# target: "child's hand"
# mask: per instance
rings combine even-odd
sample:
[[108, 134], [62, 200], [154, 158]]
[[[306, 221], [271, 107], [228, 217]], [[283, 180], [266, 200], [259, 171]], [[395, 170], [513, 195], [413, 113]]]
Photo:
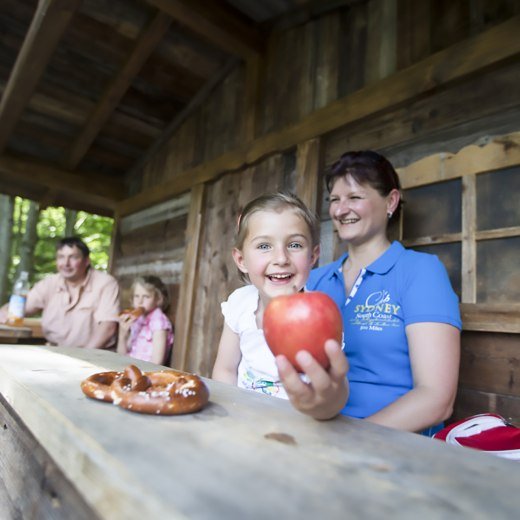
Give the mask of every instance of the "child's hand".
[[126, 334], [129, 333], [132, 324], [137, 318], [128, 313], [124, 313], [119, 316], [119, 325], [120, 331]]
[[338, 342], [329, 339], [325, 344], [325, 350], [330, 361], [330, 366], [327, 371], [315, 360], [309, 352], [301, 351], [296, 354], [296, 359], [309, 379], [309, 383], [303, 382], [298, 373], [285, 356], [277, 356], [276, 361], [280, 378], [294, 407], [300, 411], [317, 419], [323, 420], [332, 418], [338, 414], [344, 406], [348, 398], [349, 390], [346, 374], [348, 370], [348, 362]]

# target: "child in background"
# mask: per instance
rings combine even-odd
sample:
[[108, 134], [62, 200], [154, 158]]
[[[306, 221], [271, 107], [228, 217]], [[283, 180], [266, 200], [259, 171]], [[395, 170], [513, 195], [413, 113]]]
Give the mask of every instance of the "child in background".
[[[232, 255], [241, 277], [248, 285], [235, 290], [221, 306], [225, 321], [212, 376], [216, 380], [236, 385], [240, 387], [287, 399], [287, 395], [279, 378], [277, 364], [265, 340], [263, 332], [263, 316], [266, 306], [273, 297], [292, 294], [302, 290], [307, 280], [310, 271], [319, 255], [319, 221], [297, 196], [281, 193], [262, 195], [248, 203], [240, 216]], [[318, 380], [314, 377], [319, 370], [310, 375], [309, 400], [315, 400], [315, 389], [312, 384]], [[330, 339], [333, 344], [333, 357], [344, 357], [338, 344]], [[327, 350], [330, 358], [331, 348]]]
[[134, 358], [159, 364], [164, 364], [168, 358], [173, 342], [172, 324], [163, 311], [167, 309], [169, 302], [167, 289], [163, 282], [156, 276], [143, 276], [135, 279], [132, 285], [132, 303], [135, 309], [142, 308], [145, 312], [138, 317], [130, 313], [123, 313], [119, 319], [119, 332], [117, 352]]

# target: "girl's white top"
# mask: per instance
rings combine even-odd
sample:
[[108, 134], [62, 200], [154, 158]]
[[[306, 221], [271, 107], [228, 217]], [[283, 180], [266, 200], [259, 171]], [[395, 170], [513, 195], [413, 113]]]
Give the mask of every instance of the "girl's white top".
[[256, 313], [259, 303], [259, 294], [257, 288], [252, 285], [247, 285], [236, 290], [230, 295], [227, 301], [221, 304], [221, 309], [226, 323], [232, 331], [239, 336], [240, 346], [242, 357], [238, 369], [238, 375], [237, 386], [269, 395], [287, 399], [288, 397], [278, 377], [278, 371], [275, 364], [275, 359], [265, 340], [263, 330], [258, 328], [256, 324]]

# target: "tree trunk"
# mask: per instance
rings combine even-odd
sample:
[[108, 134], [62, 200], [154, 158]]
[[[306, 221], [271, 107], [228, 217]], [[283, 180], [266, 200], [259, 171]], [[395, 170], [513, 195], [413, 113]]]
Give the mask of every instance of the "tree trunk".
[[40, 211], [39, 204], [33, 201], [30, 201], [27, 216], [25, 230], [20, 247], [20, 262], [17, 269], [17, 275], [22, 271], [26, 271], [32, 274], [33, 270], [33, 255], [35, 246], [38, 238], [37, 235], [37, 225]]
[[7, 300], [9, 283], [8, 276], [11, 263], [11, 248], [13, 221], [13, 217], [14, 199], [9, 196], [0, 194], [0, 221], [2, 224], [0, 227], [0, 304], [4, 303]]
[[69, 209], [65, 209], [65, 219], [66, 219], [64, 235], [66, 237], [74, 236], [75, 232], [74, 228], [77, 218], [77, 211], [75, 210]]

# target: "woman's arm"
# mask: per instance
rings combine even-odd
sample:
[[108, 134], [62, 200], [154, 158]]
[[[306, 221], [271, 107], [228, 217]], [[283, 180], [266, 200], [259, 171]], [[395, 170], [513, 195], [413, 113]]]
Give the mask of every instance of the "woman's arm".
[[224, 325], [212, 374], [212, 378], [216, 380], [234, 385], [237, 385], [238, 373], [238, 367], [241, 359], [241, 355], [239, 337], [225, 322]]
[[406, 334], [408, 339], [410, 360], [414, 383], [414, 388], [393, 403], [366, 419], [378, 424], [403, 430], [418, 432], [435, 425], [446, 419], [451, 415], [457, 391], [460, 355], [460, 332], [457, 328], [447, 324], [446, 323], [416, 323], [406, 327]]
[[325, 420], [330, 419], [338, 415], [347, 402], [349, 393], [349, 387], [346, 375], [348, 368], [348, 362], [338, 343], [333, 340], [326, 340], [325, 349], [330, 362], [330, 367], [327, 372], [312, 356], [309, 352], [301, 351], [296, 354], [296, 359], [309, 379], [309, 383], [303, 382], [297, 372], [285, 356], [277, 356], [276, 361], [280, 378], [294, 407], [300, 411], [318, 420]]
[[152, 351], [151, 362], [157, 364], [163, 364], [165, 360], [166, 355], [167, 343], [167, 330], [157, 330], [153, 332], [152, 339]]

